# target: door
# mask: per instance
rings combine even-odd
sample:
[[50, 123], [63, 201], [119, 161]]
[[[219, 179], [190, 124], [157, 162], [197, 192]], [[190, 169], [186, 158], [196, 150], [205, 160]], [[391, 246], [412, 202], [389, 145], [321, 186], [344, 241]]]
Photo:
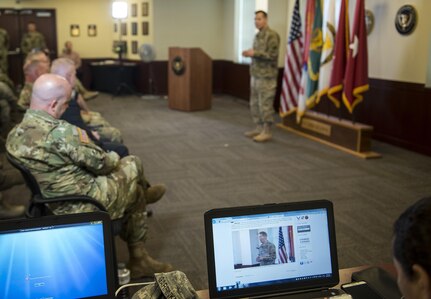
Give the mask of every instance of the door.
[[50, 52], [50, 58], [54, 60], [57, 56], [57, 42], [56, 19], [56, 11], [53, 9], [22, 9], [18, 10], [14, 9], [0, 9], [0, 27], [1, 27], [8, 31], [10, 37], [9, 60], [9, 75], [16, 84], [23, 84], [24, 80], [22, 69], [24, 58], [20, 49], [21, 39], [23, 35], [27, 30], [27, 26], [28, 22], [33, 22], [36, 24], [37, 30], [44, 35], [47, 47]]

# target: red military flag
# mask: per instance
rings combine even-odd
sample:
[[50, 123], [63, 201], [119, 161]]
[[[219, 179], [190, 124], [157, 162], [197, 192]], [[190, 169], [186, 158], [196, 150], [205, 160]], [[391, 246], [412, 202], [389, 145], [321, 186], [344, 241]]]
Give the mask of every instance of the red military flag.
[[341, 5], [337, 33], [336, 31], [335, 44], [333, 67], [329, 87], [327, 94], [329, 99], [334, 103], [337, 108], [339, 108], [342, 97], [343, 88], [343, 84], [345, 73], [346, 68], [349, 42], [349, 28], [348, 9], [348, 5], [347, 0], [341, 0]]
[[345, 76], [345, 82], [343, 96], [343, 101], [350, 113], [352, 113], [356, 105], [360, 103], [363, 99], [362, 93], [369, 89], [368, 80], [368, 66], [367, 43], [367, 35], [365, 23], [365, 13], [364, 0], [357, 0], [356, 4], [354, 21], [351, 41]]
[[303, 44], [301, 28], [301, 20], [299, 4], [299, 0], [296, 0], [292, 17], [289, 38], [286, 50], [285, 62], [281, 96], [280, 101], [280, 115], [283, 116], [290, 114], [296, 110], [300, 86], [303, 50]]

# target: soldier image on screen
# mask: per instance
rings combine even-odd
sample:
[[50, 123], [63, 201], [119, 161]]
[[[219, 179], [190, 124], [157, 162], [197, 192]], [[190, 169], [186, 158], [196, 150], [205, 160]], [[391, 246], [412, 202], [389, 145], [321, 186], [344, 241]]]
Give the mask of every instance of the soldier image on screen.
[[267, 240], [267, 233], [263, 231], [259, 232], [259, 239], [261, 243], [259, 247], [256, 248], [260, 251], [256, 259], [256, 261], [260, 263], [261, 266], [275, 264], [276, 254], [276, 250], [275, 245]]

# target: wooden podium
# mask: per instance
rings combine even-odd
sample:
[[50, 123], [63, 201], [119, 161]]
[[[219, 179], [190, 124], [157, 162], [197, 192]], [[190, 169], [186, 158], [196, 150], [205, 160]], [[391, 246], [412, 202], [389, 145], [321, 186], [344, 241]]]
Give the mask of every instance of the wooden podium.
[[207, 110], [211, 108], [212, 90], [212, 61], [210, 57], [199, 48], [185, 48], [171, 47], [169, 49], [168, 80], [168, 90], [169, 108], [177, 110], [190, 111]]

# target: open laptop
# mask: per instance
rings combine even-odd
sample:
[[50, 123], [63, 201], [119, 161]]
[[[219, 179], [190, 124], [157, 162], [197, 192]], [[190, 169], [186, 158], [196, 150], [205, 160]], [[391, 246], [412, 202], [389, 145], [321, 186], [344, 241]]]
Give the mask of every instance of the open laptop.
[[207, 255], [209, 293], [211, 298], [275, 297], [286, 294], [293, 298], [320, 298], [338, 295], [343, 292], [329, 288], [338, 284], [339, 278], [333, 207], [331, 202], [327, 200], [318, 200], [313, 201], [215, 209], [204, 214]]
[[7, 299], [18, 298], [22, 299], [35, 298], [65, 299], [70, 298], [93, 298], [110, 299], [115, 298], [115, 283], [114, 262], [110, 218], [106, 212], [89, 213], [55, 216], [48, 216], [39, 218], [10, 220], [0, 222], [0, 298]]

